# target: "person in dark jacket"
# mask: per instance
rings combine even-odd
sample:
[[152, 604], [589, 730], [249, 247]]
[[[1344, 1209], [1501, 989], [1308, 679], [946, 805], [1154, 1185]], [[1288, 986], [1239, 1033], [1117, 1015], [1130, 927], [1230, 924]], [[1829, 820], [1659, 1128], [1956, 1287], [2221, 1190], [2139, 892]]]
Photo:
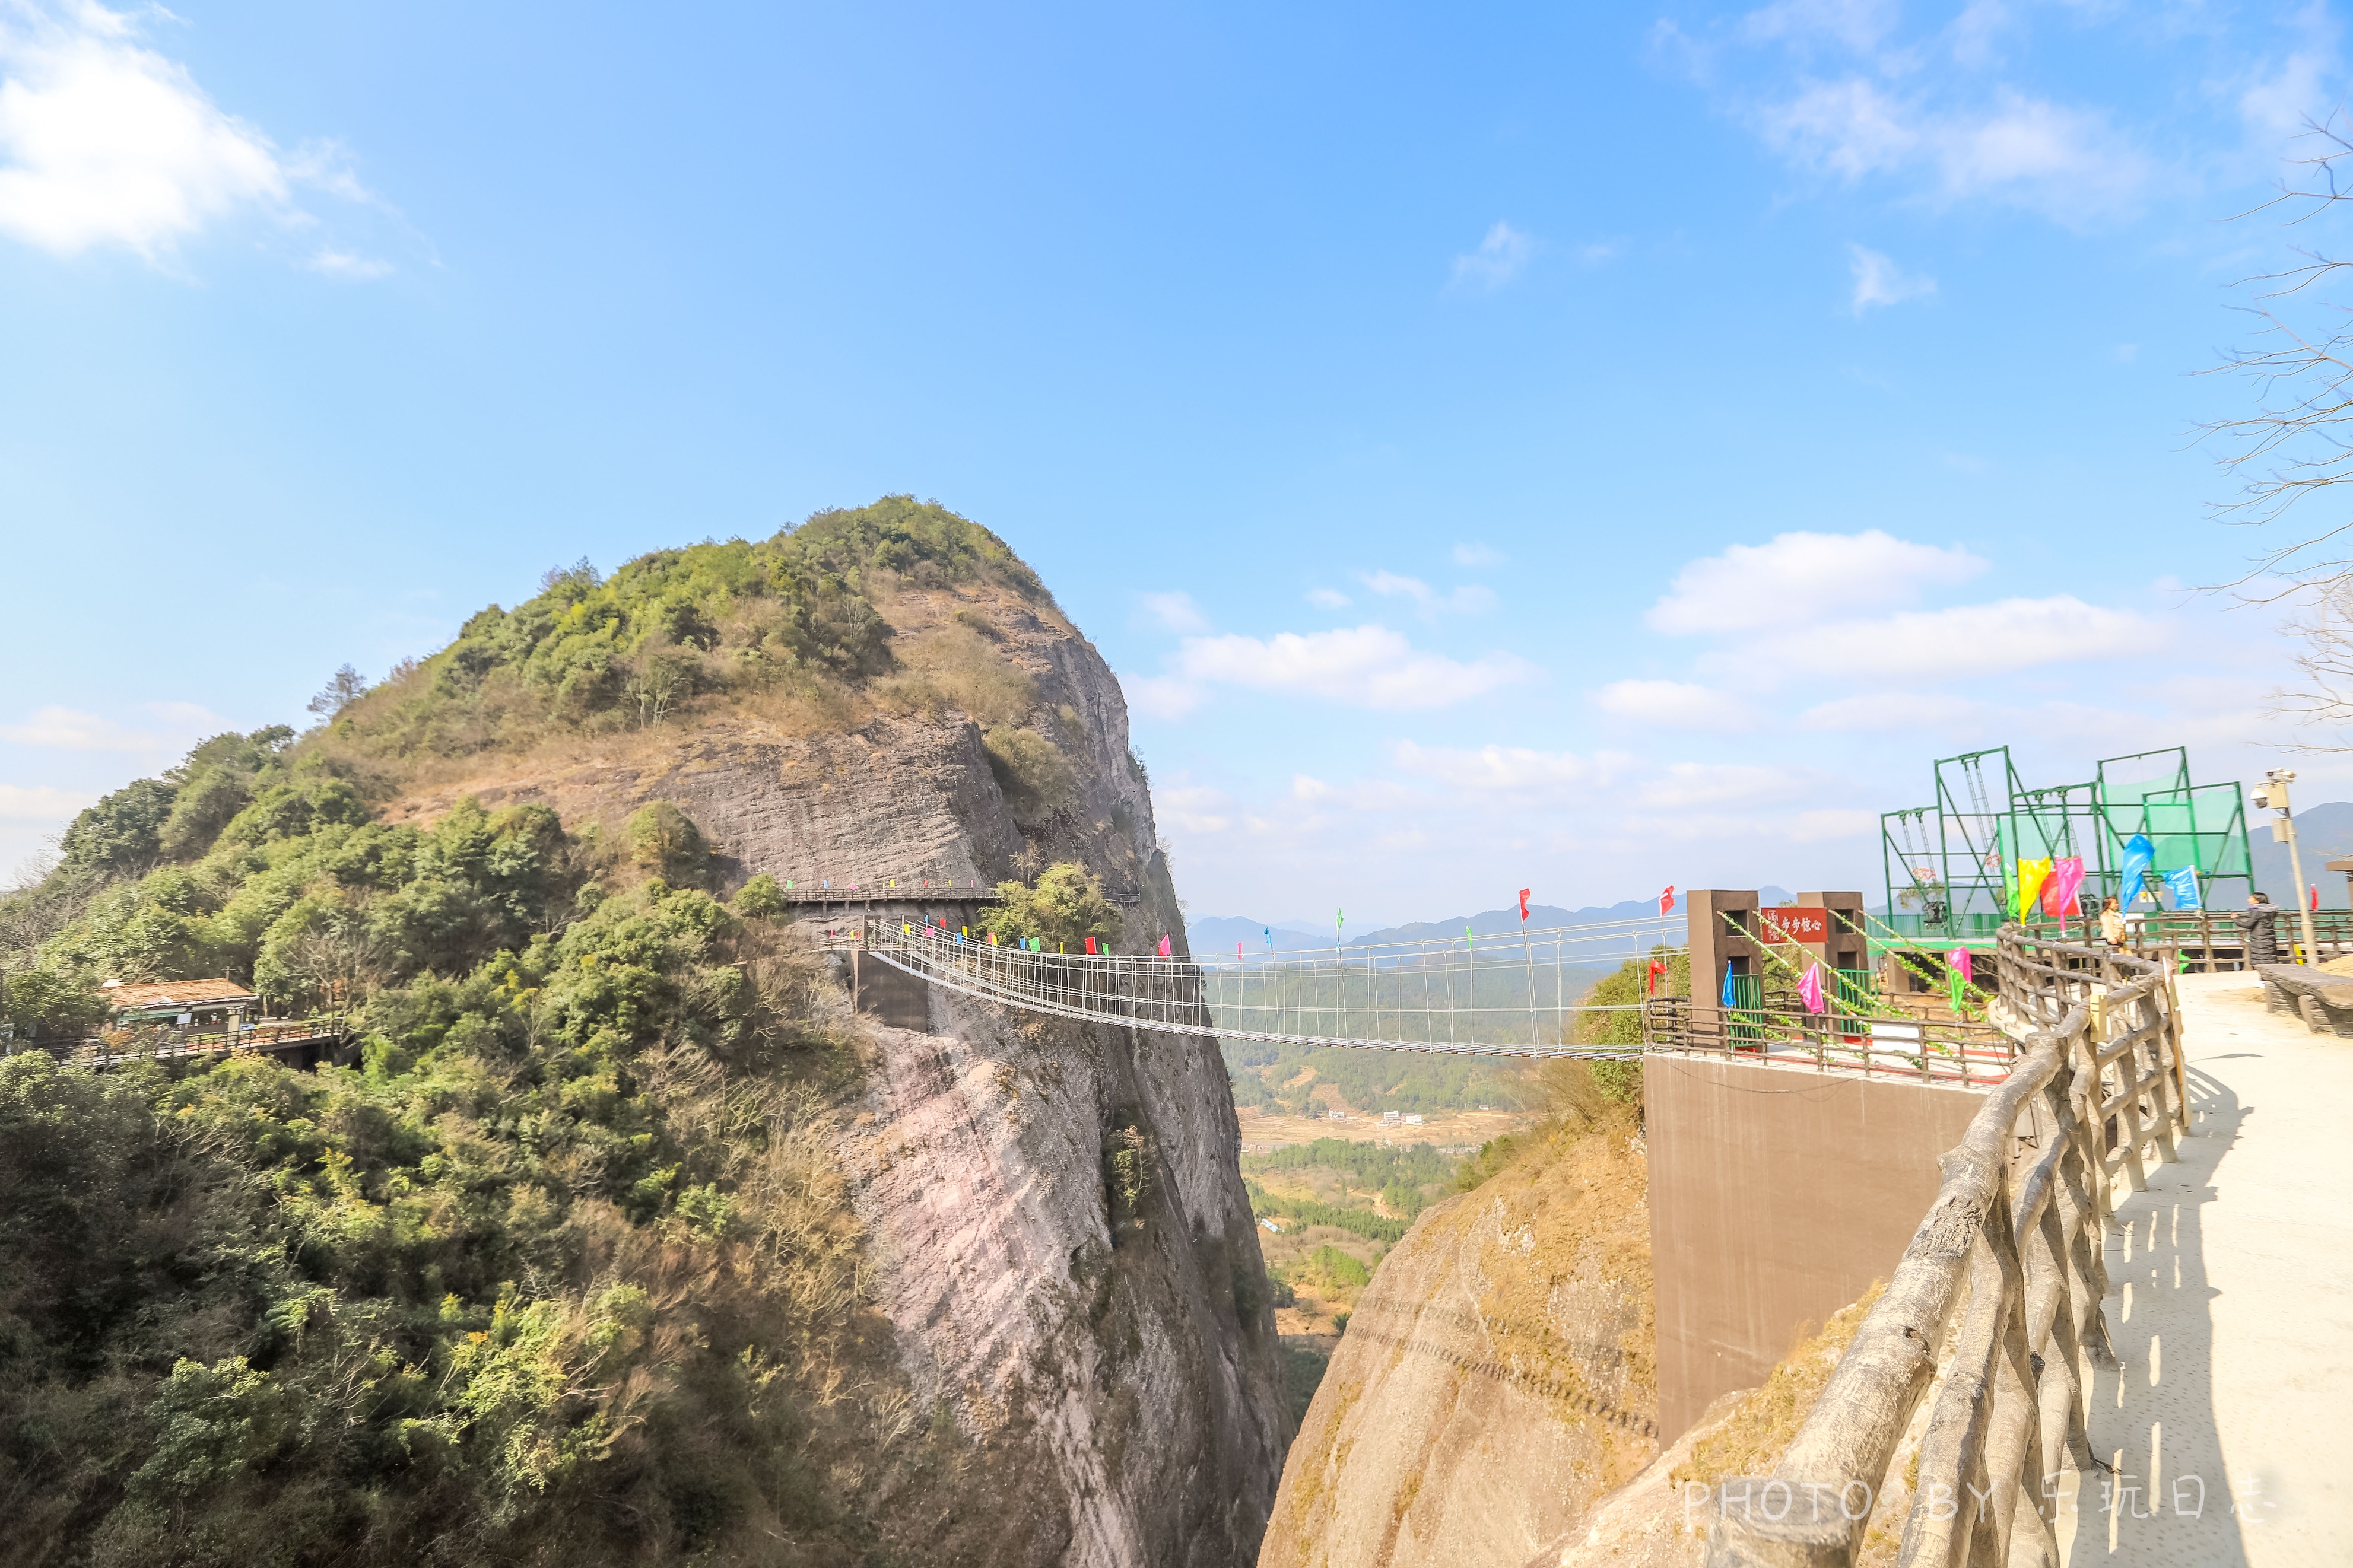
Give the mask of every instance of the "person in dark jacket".
[[2252, 963], [2278, 963], [2279, 954], [2274, 921], [2278, 911], [2265, 894], [2257, 891], [2250, 896], [2248, 909], [2232, 917], [2242, 932], [2248, 962]]

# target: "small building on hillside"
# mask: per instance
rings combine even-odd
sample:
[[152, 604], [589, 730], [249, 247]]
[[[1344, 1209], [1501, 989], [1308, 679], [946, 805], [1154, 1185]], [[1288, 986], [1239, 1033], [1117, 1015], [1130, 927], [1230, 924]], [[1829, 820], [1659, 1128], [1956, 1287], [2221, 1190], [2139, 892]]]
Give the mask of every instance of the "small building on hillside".
[[228, 1029], [245, 1028], [261, 1014], [260, 998], [244, 986], [224, 978], [170, 982], [126, 984], [115, 980], [105, 983], [100, 993], [112, 1010], [112, 1028], [151, 1026]]

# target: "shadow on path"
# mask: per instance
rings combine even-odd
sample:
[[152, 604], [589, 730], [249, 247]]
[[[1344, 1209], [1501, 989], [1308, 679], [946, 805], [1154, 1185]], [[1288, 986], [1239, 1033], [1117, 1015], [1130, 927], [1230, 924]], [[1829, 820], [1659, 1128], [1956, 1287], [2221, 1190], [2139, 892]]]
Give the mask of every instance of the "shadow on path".
[[2072, 1511], [2063, 1500], [2057, 1527], [2065, 1563], [2195, 1563], [2200, 1568], [2245, 1568], [2249, 1557], [2226, 1467], [2215, 1402], [2213, 1298], [2206, 1251], [2206, 1208], [2216, 1200], [2215, 1169], [2237, 1143], [2249, 1111], [2229, 1086], [2193, 1066], [2189, 1074], [2196, 1134], [2181, 1142], [2179, 1162], [2149, 1167], [2149, 1192], [2121, 1196], [2105, 1253], [2111, 1289], [2105, 1302], [2117, 1366], [2095, 1369], [2090, 1384], [2088, 1418], [2091, 1452], [2109, 1469], [2091, 1468], [2075, 1479]]

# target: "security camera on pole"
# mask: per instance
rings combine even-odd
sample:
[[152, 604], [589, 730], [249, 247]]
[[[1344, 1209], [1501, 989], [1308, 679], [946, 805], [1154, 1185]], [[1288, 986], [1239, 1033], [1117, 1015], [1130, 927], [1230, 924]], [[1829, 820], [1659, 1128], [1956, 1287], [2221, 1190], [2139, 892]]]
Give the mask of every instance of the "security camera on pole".
[[2317, 963], [2315, 929], [2301, 868], [2299, 848], [2292, 813], [2288, 785], [2296, 776], [2293, 769], [2267, 769], [2265, 784], [2252, 791], [2252, 803], [2259, 809], [2271, 809], [2277, 813], [2272, 823], [2273, 840], [2287, 843], [2295, 885], [2294, 895], [2300, 915], [2305, 963]]

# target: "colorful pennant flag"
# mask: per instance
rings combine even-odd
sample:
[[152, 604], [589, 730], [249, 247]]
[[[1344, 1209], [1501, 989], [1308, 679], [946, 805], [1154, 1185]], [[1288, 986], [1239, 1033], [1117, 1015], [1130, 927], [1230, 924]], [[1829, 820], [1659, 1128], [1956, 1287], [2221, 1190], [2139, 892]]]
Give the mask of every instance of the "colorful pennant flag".
[[2051, 876], [2042, 890], [2041, 904], [2044, 913], [2054, 918], [2079, 916], [2083, 913], [2076, 895], [2084, 879], [2084, 867], [2081, 857], [2067, 857], [2053, 860]]
[[2016, 908], [2016, 918], [2023, 921], [2036, 907], [2042, 888], [2052, 873], [2052, 861], [2049, 857], [2036, 859], [2021, 858], [2017, 861], [2018, 881], [2018, 899]]
[[2125, 844], [2120, 868], [2121, 908], [2128, 910], [2147, 895], [2147, 876], [2153, 864], [2153, 847], [2146, 833], [2137, 833]]
[[1737, 1006], [1737, 997], [1732, 963], [1727, 960], [1721, 996], [1721, 1005], [1727, 1009]]
[[1800, 999], [1810, 1013], [1820, 1014], [1828, 1010], [1820, 963], [1810, 963], [1799, 981], [1798, 989]]
[[1083, 950], [1086, 954], [1091, 956], [1096, 954], [1096, 940], [1093, 936], [1090, 935], [1084, 938]]
[[2163, 881], [2174, 899], [2176, 910], [2197, 910], [2202, 909], [2202, 900], [2195, 867], [2185, 867], [2164, 873]]
[[1529, 900], [1532, 889], [1525, 888], [1519, 890], [1519, 916], [1524, 925], [1529, 918], [1530, 914]]
[[1668, 885], [1660, 895], [1659, 905], [1660, 914], [1664, 915], [1672, 913], [1675, 899], [1675, 888], [1672, 885]]
[[1171, 944], [1169, 936], [1164, 933], [1159, 942], [1157, 951], [1158, 956], [1163, 959], [1169, 959], [1172, 955]]

